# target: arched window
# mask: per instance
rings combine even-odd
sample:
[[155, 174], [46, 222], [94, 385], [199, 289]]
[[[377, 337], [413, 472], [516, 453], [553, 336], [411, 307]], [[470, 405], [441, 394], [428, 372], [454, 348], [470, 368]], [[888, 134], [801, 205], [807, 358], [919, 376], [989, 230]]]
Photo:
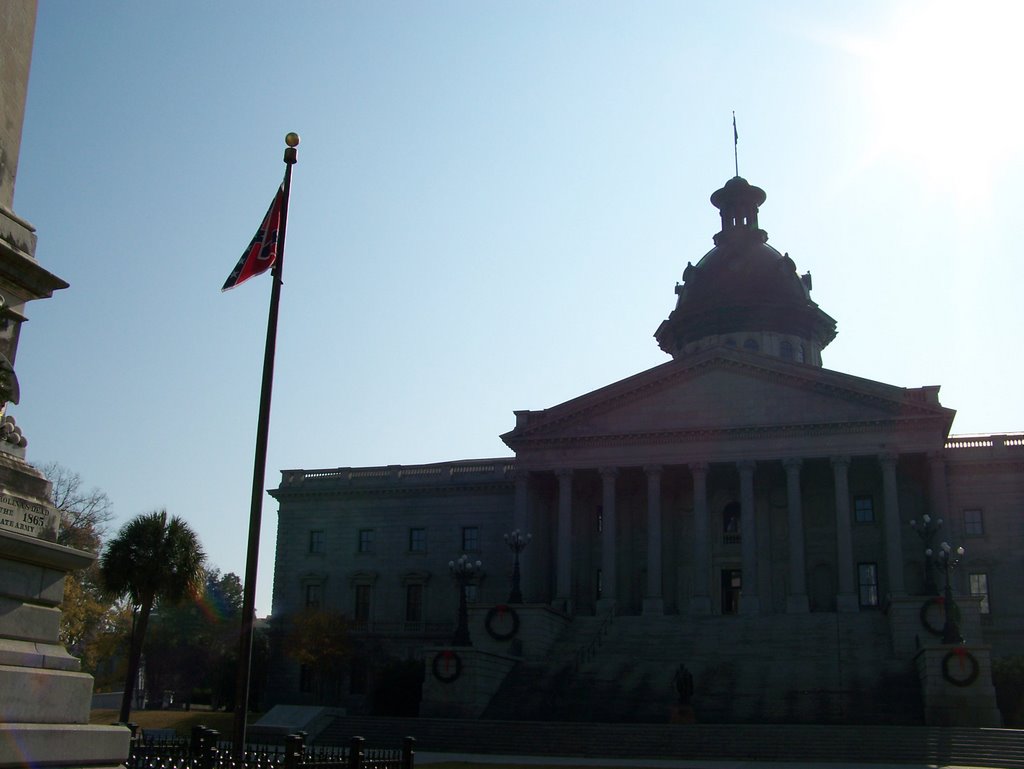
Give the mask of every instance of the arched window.
[[759, 343], [754, 338], [749, 338], [744, 341], [743, 346], [746, 350], [753, 352], [759, 352]]
[[728, 544], [735, 544], [740, 542], [741, 520], [741, 508], [738, 502], [733, 501], [726, 505], [722, 513], [722, 521], [723, 543]]
[[780, 357], [790, 360], [794, 358], [794, 349], [792, 343], [787, 340], [783, 340], [780, 344]]

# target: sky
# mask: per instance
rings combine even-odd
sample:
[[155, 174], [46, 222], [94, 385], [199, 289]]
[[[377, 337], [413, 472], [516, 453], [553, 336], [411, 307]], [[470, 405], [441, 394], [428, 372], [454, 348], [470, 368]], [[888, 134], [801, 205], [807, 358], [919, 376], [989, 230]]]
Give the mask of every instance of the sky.
[[[274, 488], [283, 469], [408, 464], [511, 455], [498, 436], [514, 427], [513, 410], [546, 408], [667, 361], [652, 335], [671, 310], [683, 269], [708, 251], [721, 222], [708, 197], [735, 173], [732, 113], [737, 117], [739, 174], [768, 193], [759, 217], [772, 245], [813, 276], [812, 298], [838, 322], [838, 337], [822, 354], [827, 368], [906, 387], [939, 385], [958, 434], [1024, 431], [1023, 363], [1014, 341], [1021, 329], [1024, 270], [1017, 229], [1023, 204], [1024, 108], [1018, 94], [1024, 5], [1013, 2], [772, 2], [412, 2], [40, 0], [14, 210], [38, 229], [37, 260], [71, 287], [28, 307], [16, 364], [23, 400], [10, 410], [28, 437], [29, 462], [59, 462], [110, 496], [119, 524], [137, 514], [164, 508], [192, 524], [217, 569], [244, 574], [256, 425], [270, 283], [267, 274], [224, 294], [219, 289], [255, 231], [283, 175], [284, 135], [301, 134], [290, 202], [266, 483]], [[256, 604], [260, 616], [270, 613], [277, 513], [269, 495], [264, 503]]]

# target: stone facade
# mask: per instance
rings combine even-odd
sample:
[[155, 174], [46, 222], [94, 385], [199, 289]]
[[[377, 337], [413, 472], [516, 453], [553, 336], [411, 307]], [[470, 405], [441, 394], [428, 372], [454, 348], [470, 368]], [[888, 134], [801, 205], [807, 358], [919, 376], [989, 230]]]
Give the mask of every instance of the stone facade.
[[[534, 536], [521, 558], [524, 603], [551, 608], [567, 618], [614, 614], [620, 627], [627, 617], [717, 617], [882, 612], [893, 606], [919, 605], [926, 590], [924, 546], [909, 523], [926, 515], [945, 520], [939, 537], [967, 547], [964, 565], [952, 574], [957, 595], [976, 594], [973, 626], [996, 656], [1020, 652], [1024, 601], [1015, 587], [1022, 583], [1020, 511], [1024, 505], [1024, 435], [949, 437], [955, 412], [939, 403], [939, 387], [902, 388], [822, 368], [821, 351], [835, 335], [835, 322], [810, 300], [810, 275], [799, 276], [791, 260], [768, 246], [755, 216], [765, 193], [736, 178], [712, 196], [724, 222], [711, 252], [686, 270], [675, 309], [655, 334], [672, 361], [542, 411], [515, 411], [515, 427], [502, 437], [515, 456], [429, 465], [284, 471], [274, 495], [280, 503], [273, 613], [279, 624], [304, 606], [329, 606], [351, 615], [399, 656], [423, 656], [426, 648], [445, 642], [453, 629], [457, 599], [446, 564], [464, 551], [485, 565], [471, 596], [478, 610], [507, 601], [512, 560], [502, 536], [516, 528]], [[913, 671], [913, 655], [929, 633], [893, 613], [894, 653]], [[282, 657], [272, 689], [285, 701], [303, 700], [298, 667]]]

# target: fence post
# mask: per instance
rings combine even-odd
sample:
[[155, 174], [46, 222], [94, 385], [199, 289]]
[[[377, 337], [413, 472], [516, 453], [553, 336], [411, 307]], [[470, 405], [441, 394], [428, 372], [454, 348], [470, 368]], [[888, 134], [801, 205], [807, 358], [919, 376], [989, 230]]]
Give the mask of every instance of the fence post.
[[192, 727], [190, 737], [189, 752], [192, 757], [197, 758], [202, 757], [205, 746], [206, 734], [205, 736], [206, 728], [204, 725], [197, 725]]
[[353, 736], [350, 741], [348, 764], [348, 769], [361, 769], [364, 757], [364, 747], [365, 741], [363, 737], [357, 736]]
[[285, 737], [285, 748], [284, 765], [285, 769], [298, 769], [302, 761], [304, 751], [303, 736], [300, 734], [292, 734]]
[[414, 765], [415, 751], [415, 745], [416, 741], [414, 737], [408, 736], [403, 739], [402, 750], [402, 769], [413, 769]]
[[213, 769], [217, 762], [217, 738], [221, 735], [218, 731], [211, 728], [205, 728], [205, 737], [204, 754], [201, 761], [201, 765], [206, 769]]

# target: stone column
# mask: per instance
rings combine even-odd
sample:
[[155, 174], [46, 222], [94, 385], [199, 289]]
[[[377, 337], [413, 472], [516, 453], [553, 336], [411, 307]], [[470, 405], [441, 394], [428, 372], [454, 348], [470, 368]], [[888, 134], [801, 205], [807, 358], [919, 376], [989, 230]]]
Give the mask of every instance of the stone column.
[[760, 610], [758, 587], [757, 532], [753, 482], [756, 462], [752, 460], [745, 460], [736, 463], [740, 474], [741, 534], [742, 568], [742, 583], [740, 601], [740, 614], [758, 614]]
[[558, 508], [558, 523], [555, 606], [568, 614], [572, 613], [571, 597], [572, 551], [572, 469], [560, 469], [556, 471], [559, 485]]
[[602, 551], [602, 595], [597, 607], [599, 612], [614, 611], [616, 603], [617, 565], [616, 553], [617, 541], [617, 524], [615, 498], [617, 468], [601, 468], [603, 512]]
[[660, 615], [664, 613], [664, 606], [662, 592], [662, 526], [661, 491], [662, 465], [649, 465], [644, 467], [647, 479], [647, 583], [643, 606], [643, 615]]
[[852, 540], [848, 475], [850, 458], [846, 456], [831, 457], [834, 480], [837, 541], [837, 576], [838, 582], [837, 611], [850, 613], [859, 611], [859, 602], [854, 583], [854, 570], [852, 552]]
[[694, 515], [692, 569], [692, 593], [690, 601], [690, 614], [707, 615], [711, 613], [711, 603], [709, 586], [711, 542], [709, 536], [709, 514], [707, 494], [707, 473], [710, 466], [706, 463], [691, 463], [689, 467], [693, 480], [693, 503]]
[[932, 519], [941, 518], [948, 522], [951, 529], [953, 523], [949, 520], [948, 511], [948, 494], [945, 457], [942, 452], [932, 452], [928, 454], [929, 472], [929, 494], [930, 512]]
[[901, 530], [902, 525], [898, 504], [898, 489], [896, 475], [896, 464], [899, 456], [892, 454], [884, 454], [879, 456], [882, 469], [885, 512], [885, 552], [888, 576], [888, 592], [891, 596], [898, 597], [905, 595]]
[[789, 539], [789, 592], [787, 596], [787, 613], [808, 613], [809, 607], [806, 586], [805, 545], [802, 510], [800, 471], [802, 460], [798, 458], [787, 458], [783, 462], [787, 478], [787, 499]]
[[[528, 471], [516, 469], [514, 476], [514, 506], [513, 529], [517, 529], [525, 535], [532, 533], [530, 526], [529, 513], [529, 500]], [[533, 595], [534, 573], [529, 548], [525, 548], [519, 555], [520, 573], [520, 585], [523, 596], [524, 603], [528, 603]]]

